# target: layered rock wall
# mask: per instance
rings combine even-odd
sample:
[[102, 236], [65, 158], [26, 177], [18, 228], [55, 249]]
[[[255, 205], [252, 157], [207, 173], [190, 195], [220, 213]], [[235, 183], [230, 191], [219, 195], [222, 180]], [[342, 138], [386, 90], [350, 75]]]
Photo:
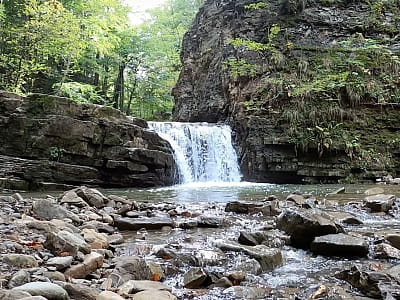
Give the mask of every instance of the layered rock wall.
[[78, 185], [83, 184], [107, 187], [143, 187], [167, 185], [174, 183], [175, 166], [169, 145], [155, 133], [147, 129], [147, 123], [143, 120], [127, 117], [118, 111], [109, 107], [87, 104], [77, 104], [69, 99], [37, 94], [25, 97], [0, 91], [0, 187], [7, 188], [32, 189], [51, 187], [57, 187], [57, 185]]
[[336, 182], [340, 180], [371, 180], [386, 174], [399, 172], [400, 126], [399, 102], [400, 96], [400, 63], [398, 56], [400, 45], [400, 1], [336, 1], [278, 0], [266, 1], [232, 0], [208, 0], [200, 10], [191, 28], [184, 37], [182, 56], [183, 67], [178, 82], [173, 91], [175, 99], [174, 120], [198, 122], [228, 122], [236, 133], [235, 139], [245, 180], [285, 183], [306, 182]]

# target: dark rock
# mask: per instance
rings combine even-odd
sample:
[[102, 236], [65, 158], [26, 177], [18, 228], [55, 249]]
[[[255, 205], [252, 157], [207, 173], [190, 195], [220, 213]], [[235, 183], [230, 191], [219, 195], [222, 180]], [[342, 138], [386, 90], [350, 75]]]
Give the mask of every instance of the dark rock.
[[198, 224], [198, 227], [207, 228], [217, 228], [222, 226], [223, 225], [223, 221], [222, 219], [218, 217], [204, 216], [200, 216], [197, 220]]
[[375, 258], [384, 259], [400, 259], [400, 250], [390, 245], [385, 243], [383, 243], [376, 245], [374, 248], [374, 254]]
[[82, 186], [72, 191], [74, 191], [80, 198], [81, 198], [87, 203], [91, 206], [93, 206], [97, 208], [101, 208], [105, 206], [108, 201], [108, 198], [103, 195], [102, 193], [95, 189]]
[[344, 280], [351, 284], [354, 287], [360, 290], [364, 294], [369, 297], [381, 299], [398, 299], [400, 296], [400, 281], [388, 274], [382, 272], [378, 272], [374, 271], [364, 270], [356, 266], [354, 266], [349, 269], [338, 273], [335, 276], [340, 279]]
[[280, 248], [290, 243], [290, 237], [277, 230], [269, 230], [267, 231], [245, 232], [241, 232], [238, 239], [238, 243], [245, 245], [253, 246], [261, 244], [274, 248]]
[[230, 212], [241, 213], [245, 214], [258, 213], [262, 207], [264, 203], [247, 202], [243, 202], [236, 201], [232, 202], [226, 203], [225, 212]]
[[130, 218], [118, 217], [114, 219], [115, 225], [119, 230], [138, 230], [142, 228], [144, 228], [148, 230], [159, 229], [160, 229], [165, 226], [168, 226], [172, 227], [173, 223], [172, 219], [168, 218], [158, 217], [146, 218], [148, 217], [136, 218]]
[[3, 256], [2, 261], [3, 263], [13, 267], [26, 268], [37, 267], [38, 263], [34, 257], [29, 255], [19, 254], [7, 254]]
[[68, 283], [63, 286], [63, 287], [67, 292], [72, 299], [87, 300], [96, 300], [100, 292], [96, 289], [88, 286], [87, 285], [79, 284]]
[[76, 233], [72, 233], [64, 230], [57, 232], [49, 232], [45, 241], [44, 246], [51, 251], [56, 255], [68, 253], [73, 256], [77, 255], [78, 251], [82, 251], [84, 253], [90, 253], [92, 248], [87, 244], [82, 236]]
[[400, 234], [389, 234], [385, 236], [385, 239], [394, 247], [398, 249], [400, 249]]
[[196, 267], [197, 268], [192, 268], [184, 274], [184, 276], [183, 283], [186, 288], [194, 289], [204, 287], [203, 283], [204, 284], [208, 278], [208, 276], [202, 268]]
[[107, 236], [107, 237], [109, 244], [114, 245], [118, 245], [123, 243], [124, 241], [124, 239], [122, 235], [120, 234], [115, 234], [111, 235]]
[[11, 188], [34, 189], [74, 184], [99, 185], [113, 187], [140, 186], [144, 187], [174, 184], [175, 167], [170, 146], [155, 133], [147, 130], [147, 122], [131, 118], [112, 108], [90, 104], [79, 104], [65, 98], [37, 94], [14, 101], [0, 94], [0, 118], [1, 122], [0, 137], [2, 141], [0, 148], [0, 178], [7, 178], [4, 184]]
[[340, 233], [338, 234], [332, 234], [316, 237], [311, 244], [310, 249], [312, 253], [330, 256], [343, 256], [347, 257], [352, 256], [366, 256], [368, 253], [368, 244], [366, 240], [362, 238]]
[[369, 196], [364, 199], [364, 205], [372, 211], [370, 212], [383, 212], [387, 213], [392, 207], [396, 199], [397, 198], [393, 195], [378, 194], [378, 195]]
[[72, 190], [65, 192], [61, 197], [60, 202], [61, 204], [66, 203], [72, 205], [74, 205], [81, 208], [87, 206], [88, 206], [88, 204], [85, 200], [78, 196], [74, 190]]
[[266, 288], [247, 286], [234, 286], [224, 290], [222, 294], [233, 297], [235, 299], [268, 299], [270, 295], [270, 291], [272, 291], [268, 288]]
[[12, 290], [17, 291], [23, 291], [27, 292], [33, 296], [44, 296], [46, 299], [51, 300], [69, 300], [69, 297], [67, 292], [61, 287], [59, 285], [47, 282], [30, 282], [32, 283], [27, 283], [21, 286], [17, 287]]
[[61, 220], [65, 218], [71, 219], [73, 221], [77, 223], [81, 223], [81, 221], [77, 215], [57, 204], [53, 203], [53, 201], [45, 199], [40, 199], [33, 202], [33, 212], [38, 216], [46, 220], [59, 219]]
[[152, 271], [143, 258], [129, 256], [118, 257], [115, 267], [113, 271], [109, 277], [112, 281], [112, 287], [118, 287], [130, 280], [151, 280], [153, 275]]
[[[24, 284], [30, 282], [30, 273], [25, 270], [21, 270], [14, 274], [8, 283], [8, 288], [12, 289], [12, 288], [23, 285]], [[1, 297], [0, 295], [0, 299], [2, 299]]]
[[289, 210], [289, 209], [282, 212], [277, 219], [277, 228], [284, 231], [290, 235], [291, 244], [295, 247], [307, 249], [315, 237], [330, 234], [334, 234], [343, 232], [343, 229], [330, 218], [318, 211], [299, 210]]

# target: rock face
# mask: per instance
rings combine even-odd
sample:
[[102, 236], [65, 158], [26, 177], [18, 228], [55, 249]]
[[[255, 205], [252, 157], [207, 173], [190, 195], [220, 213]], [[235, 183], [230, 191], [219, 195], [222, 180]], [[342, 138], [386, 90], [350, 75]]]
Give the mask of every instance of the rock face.
[[[235, 138], [244, 180], [281, 183], [310, 182], [336, 182], [342, 178], [373, 179], [388, 172], [399, 172], [399, 145], [390, 144], [400, 124], [399, 100], [388, 94], [373, 95], [373, 88], [367, 82], [371, 80], [383, 87], [386, 83], [375, 80], [373, 74], [362, 83], [363, 89], [356, 93], [350, 77], [339, 79], [338, 74], [345, 75], [355, 71], [353, 62], [342, 59], [348, 57], [357, 57], [358, 52], [346, 49], [341, 52], [340, 48], [355, 39], [388, 40], [387, 48], [395, 55], [400, 49], [399, 41], [392, 38], [400, 33], [395, 16], [400, 12], [400, 3], [383, 4], [382, 14], [378, 16], [366, 1], [304, 1], [284, 0], [260, 1], [238, 0], [208, 0], [200, 10], [191, 27], [184, 37], [181, 57], [183, 68], [173, 92], [176, 104], [173, 117], [175, 121], [216, 122], [228, 122], [236, 133]], [[372, 71], [372, 59], [368, 59], [361, 63]], [[337, 65], [346, 63], [345, 69], [332, 68], [332, 63]], [[356, 45], [362, 53], [367, 42]], [[276, 35], [272, 34], [274, 28], [280, 29]], [[398, 70], [391, 73], [398, 79]], [[391, 107], [383, 102], [396, 103]]]
[[25, 98], [14, 94], [0, 92], [0, 167], [0, 187], [19, 189], [31, 189], [44, 188], [50, 184], [70, 185], [97, 185], [108, 187], [140, 186], [144, 187], [165, 185], [174, 183], [174, 162], [169, 145], [155, 133], [147, 130], [147, 123], [143, 120], [127, 117], [115, 109], [89, 104], [78, 104], [65, 98], [42, 95], [31, 95]]

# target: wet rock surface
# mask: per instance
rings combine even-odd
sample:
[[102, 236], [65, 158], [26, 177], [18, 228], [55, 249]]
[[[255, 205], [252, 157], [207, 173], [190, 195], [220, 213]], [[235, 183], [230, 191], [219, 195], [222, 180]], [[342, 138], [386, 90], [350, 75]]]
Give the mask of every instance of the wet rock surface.
[[[26, 297], [40, 297], [47, 299], [95, 300], [100, 299], [186, 299], [213, 300], [294, 298], [303, 299], [349, 299], [358, 295], [377, 298], [398, 297], [400, 252], [397, 248], [400, 231], [395, 208], [400, 202], [394, 195], [393, 206], [388, 212], [375, 213], [363, 204], [364, 195], [357, 201], [329, 201], [316, 196], [294, 193], [281, 197], [262, 196], [252, 201], [210, 202], [186, 203], [167, 201], [138, 201], [128, 197], [112, 196], [91, 188], [79, 187], [56, 196], [49, 195], [44, 198], [18, 194], [0, 195], [0, 279], [3, 288], [0, 292], [0, 299], [18, 299]], [[260, 209], [270, 205], [273, 200], [275, 211], [282, 211], [280, 215], [266, 214]], [[134, 226], [127, 230], [117, 222], [122, 219], [132, 220]], [[343, 193], [331, 197], [347, 199], [348, 195]], [[394, 224], [389, 230], [378, 224]], [[307, 245], [306, 250], [297, 249], [299, 245]], [[357, 267], [348, 268], [353, 260]], [[343, 221], [358, 218], [360, 222]], [[49, 210], [45, 210], [44, 202], [48, 204]], [[64, 212], [74, 213], [73, 218]], [[304, 205], [312, 198], [310, 205]]]

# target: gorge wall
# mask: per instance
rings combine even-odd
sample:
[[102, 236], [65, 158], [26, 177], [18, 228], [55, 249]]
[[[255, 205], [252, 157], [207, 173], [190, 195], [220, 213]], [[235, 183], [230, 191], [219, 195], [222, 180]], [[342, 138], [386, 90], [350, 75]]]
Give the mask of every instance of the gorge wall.
[[175, 166], [169, 145], [154, 132], [147, 130], [147, 124], [144, 120], [127, 117], [113, 108], [89, 104], [78, 104], [66, 98], [35, 94], [25, 97], [0, 91], [0, 188], [29, 190], [35, 189], [58, 188], [68, 185], [95, 185], [105, 187], [147, 187], [174, 184]]
[[185, 35], [181, 56], [183, 67], [177, 84], [173, 91], [175, 99], [174, 120], [181, 121], [228, 122], [236, 133], [235, 139], [245, 180], [283, 183], [288, 182], [326, 182], [372, 180], [390, 173], [399, 173], [400, 167], [400, 0], [359, 1], [353, 0], [270, 0], [266, 1], [238, 0], [207, 0], [197, 15], [191, 28]]

